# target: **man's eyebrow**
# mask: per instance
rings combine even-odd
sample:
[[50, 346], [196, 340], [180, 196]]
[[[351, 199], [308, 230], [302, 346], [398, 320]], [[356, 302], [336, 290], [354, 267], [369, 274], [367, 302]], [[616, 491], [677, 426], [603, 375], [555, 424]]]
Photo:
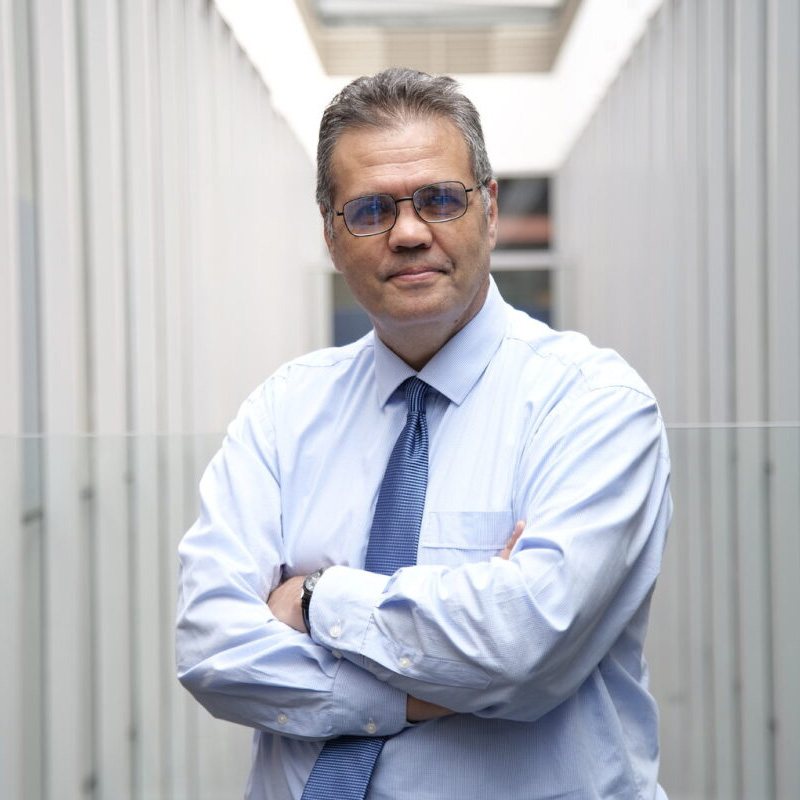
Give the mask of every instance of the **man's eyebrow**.
[[345, 202], [348, 202], [349, 200], [378, 195], [387, 195], [395, 199], [410, 197], [416, 190], [439, 183], [456, 182], [464, 183], [465, 187], [469, 188], [469, 185], [463, 180], [456, 178], [437, 178], [421, 183], [416, 186], [407, 194], [396, 194], [392, 192], [384, 190], [367, 190], [352, 194]]

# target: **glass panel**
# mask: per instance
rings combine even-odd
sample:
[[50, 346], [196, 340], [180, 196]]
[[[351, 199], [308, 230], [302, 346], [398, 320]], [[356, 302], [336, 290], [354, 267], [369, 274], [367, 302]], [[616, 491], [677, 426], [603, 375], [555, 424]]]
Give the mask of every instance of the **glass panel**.
[[494, 269], [492, 273], [502, 296], [512, 306], [525, 312], [534, 318], [551, 325], [552, 311], [551, 280], [551, 271], [546, 269], [524, 269], [500, 270]]
[[[231, 796], [242, 793], [251, 749], [247, 730], [214, 720], [200, 710], [174, 678], [172, 643], [176, 596], [177, 542], [196, 516], [198, 478], [222, 441], [222, 433], [202, 436], [0, 437], [0, 576], [6, 599], [5, 631], [18, 646], [8, 646], [7, 672], [16, 683], [5, 686], [3, 704], [21, 735], [24, 797], [38, 797], [70, 775], [83, 786], [95, 785], [108, 770], [137, 786], [131, 797], [171, 796], [173, 770], [208, 770], [211, 746], [226, 757], [215, 764], [217, 785], [228, 786]], [[675, 514], [652, 609], [647, 648], [652, 690], [661, 708], [662, 782], [670, 796], [700, 795], [690, 776], [736, 769], [742, 757], [742, 725], [758, 725], [771, 750], [777, 738], [800, 728], [800, 630], [795, 622], [800, 596], [800, 430], [796, 425], [748, 427], [670, 427]], [[170, 742], [182, 735], [190, 756], [176, 765]]]
[[500, 221], [497, 246], [497, 250], [546, 249], [550, 247], [550, 180], [548, 176], [518, 178], [499, 178], [498, 183], [498, 208]]
[[351, 343], [367, 333], [372, 329], [371, 321], [365, 312], [355, 299], [342, 275], [337, 272], [331, 274], [333, 310], [333, 346], [341, 346]]

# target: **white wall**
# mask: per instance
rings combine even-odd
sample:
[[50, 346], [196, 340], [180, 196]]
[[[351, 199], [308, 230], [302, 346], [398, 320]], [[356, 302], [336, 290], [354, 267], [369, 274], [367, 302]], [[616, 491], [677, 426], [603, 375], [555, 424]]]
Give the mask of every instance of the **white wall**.
[[114, 0], [0, 0], [0, 372], [4, 381], [0, 399], [0, 581], [4, 611], [0, 631], [7, 653], [0, 661], [0, 796], [14, 800], [201, 798], [241, 796], [249, 763], [249, 731], [211, 720], [175, 681], [172, 650], [177, 541], [194, 516], [198, 476], [244, 397], [280, 363], [327, 341], [321, 224], [314, 200], [314, 165], [283, 118], [275, 111], [268, 91], [211, 2], [200, 0], [119, 3]]
[[654, 388], [670, 430], [676, 515], [654, 607], [649, 648], [654, 687], [662, 710], [663, 780], [671, 798], [788, 800], [800, 795], [800, 627], [797, 623], [800, 594], [800, 298], [800, 9], [794, 0], [668, 0], [656, 16], [559, 173], [555, 188], [560, 323], [586, 331], [596, 343], [619, 349]]

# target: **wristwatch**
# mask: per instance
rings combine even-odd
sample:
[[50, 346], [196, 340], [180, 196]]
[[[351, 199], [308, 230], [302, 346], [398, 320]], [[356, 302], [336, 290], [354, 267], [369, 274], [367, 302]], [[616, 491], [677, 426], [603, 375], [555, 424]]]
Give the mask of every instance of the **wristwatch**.
[[306, 629], [310, 634], [310, 628], [309, 611], [311, 598], [315, 587], [319, 579], [325, 571], [325, 568], [321, 568], [307, 576], [303, 582], [301, 600], [301, 607], [303, 619]]

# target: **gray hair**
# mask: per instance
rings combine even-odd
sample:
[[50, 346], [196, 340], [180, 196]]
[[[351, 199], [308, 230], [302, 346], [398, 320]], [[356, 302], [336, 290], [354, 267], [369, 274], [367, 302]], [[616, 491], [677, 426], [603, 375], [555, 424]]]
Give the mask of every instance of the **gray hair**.
[[485, 210], [488, 215], [490, 196], [486, 185], [493, 177], [485, 145], [479, 114], [470, 100], [460, 92], [457, 82], [449, 76], [435, 76], [406, 68], [392, 68], [374, 75], [357, 78], [341, 90], [326, 108], [321, 119], [317, 155], [317, 181], [316, 200], [325, 213], [325, 222], [328, 235], [333, 236], [333, 202], [335, 191], [332, 169], [332, 159], [335, 146], [344, 131], [352, 128], [389, 127], [424, 118], [443, 117], [451, 121], [463, 136], [468, 149], [473, 177], [480, 186]]

